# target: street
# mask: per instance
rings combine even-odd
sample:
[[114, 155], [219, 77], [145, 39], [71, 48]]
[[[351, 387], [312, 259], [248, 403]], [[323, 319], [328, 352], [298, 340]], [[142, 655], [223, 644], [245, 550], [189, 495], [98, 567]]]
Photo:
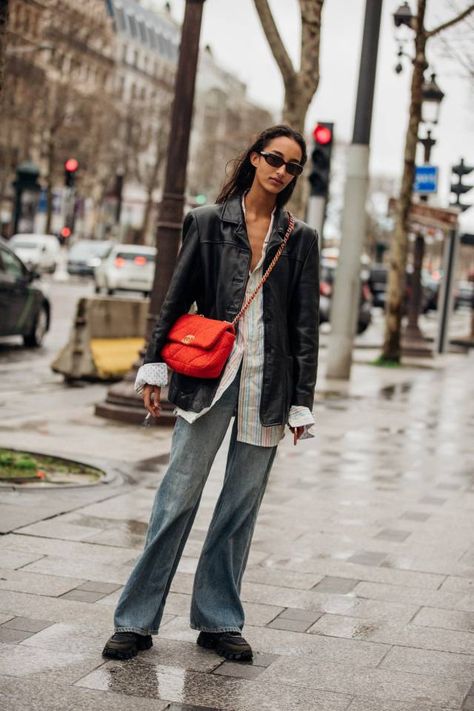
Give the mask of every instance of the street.
[[[105, 397], [106, 384], [67, 386], [48, 367], [67, 336], [77, 297], [92, 292], [90, 282], [73, 279], [63, 283], [47, 278], [54, 311], [51, 333], [40, 351], [27, 351], [4, 338], [0, 351], [2, 379], [0, 445], [64, 455], [101, 466], [112, 474], [108, 484], [65, 490], [2, 488], [0, 501], [0, 625], [0, 708], [31, 708], [32, 698], [41, 708], [122, 709], [210, 709], [288, 711], [435, 711], [473, 708], [474, 637], [473, 452], [472, 355], [452, 353], [418, 368], [412, 361], [397, 369], [372, 367], [382, 328], [380, 317], [358, 340], [351, 382], [344, 384], [325, 380], [326, 335], [322, 337], [320, 377], [317, 390], [315, 438], [293, 446], [288, 435], [281, 444], [261, 510], [242, 590], [247, 619], [244, 633], [258, 653], [252, 665], [228, 662], [197, 646], [188, 619], [193, 573], [222, 478], [225, 449], [219, 452], [167, 603], [163, 625], [153, 647], [131, 662], [106, 662], [101, 656], [102, 645], [111, 631], [113, 607], [143, 543], [154, 490], [164, 474], [172, 430], [124, 425], [94, 417], [92, 405]], [[460, 311], [455, 317], [456, 329], [467, 329], [469, 312]], [[434, 328], [431, 315], [422, 321], [424, 328]]]

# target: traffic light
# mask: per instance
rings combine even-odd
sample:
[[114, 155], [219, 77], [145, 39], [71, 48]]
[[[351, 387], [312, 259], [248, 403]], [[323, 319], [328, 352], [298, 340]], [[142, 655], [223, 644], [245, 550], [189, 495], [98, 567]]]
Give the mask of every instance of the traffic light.
[[70, 158], [65, 161], [64, 165], [65, 171], [65, 187], [73, 188], [75, 184], [76, 173], [78, 169], [79, 165], [78, 160], [74, 158]]
[[463, 157], [458, 164], [452, 167], [452, 173], [457, 176], [458, 180], [454, 183], [451, 183], [451, 191], [455, 196], [454, 202], [450, 205], [460, 208], [462, 212], [468, 209], [472, 206], [471, 205], [461, 203], [460, 197], [472, 189], [473, 185], [465, 185], [462, 181], [463, 177], [469, 174], [474, 170], [474, 166], [465, 165]]
[[333, 131], [334, 123], [318, 122], [313, 131], [314, 146], [311, 155], [312, 162], [311, 171], [309, 176], [310, 188], [310, 192], [311, 196], [327, 197], [329, 191], [330, 175], [330, 166], [333, 141]]

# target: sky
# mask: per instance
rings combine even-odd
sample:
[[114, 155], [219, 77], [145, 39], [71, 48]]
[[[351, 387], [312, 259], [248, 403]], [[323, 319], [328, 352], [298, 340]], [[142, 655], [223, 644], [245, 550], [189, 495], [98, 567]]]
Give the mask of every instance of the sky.
[[[252, 0], [205, 0], [200, 45], [210, 44], [217, 61], [247, 83], [249, 97], [274, 111], [277, 117], [283, 103], [284, 90], [280, 74], [263, 32]], [[326, 0], [323, 8], [320, 66], [321, 79], [318, 90], [308, 110], [306, 127], [308, 131], [318, 121], [334, 121], [336, 140], [347, 142], [351, 140], [357, 85], [365, 6], [365, 0]], [[394, 71], [397, 50], [392, 15], [399, 5], [401, 0], [384, 0], [381, 27], [372, 125], [370, 173], [397, 176], [401, 173], [405, 133], [407, 125], [411, 64], [405, 59], [403, 72], [397, 75]], [[444, 57], [440, 42], [433, 39], [428, 47], [428, 58], [445, 96], [441, 106], [440, 121], [432, 132], [438, 143], [432, 150], [432, 163], [440, 167], [440, 192], [435, 202], [447, 207], [451, 167], [462, 155], [468, 164], [474, 164], [474, 89], [463, 68]], [[296, 66], [299, 62], [300, 20], [298, 0], [269, 0], [280, 33]], [[428, 12], [426, 25], [430, 28], [456, 14], [456, 8], [465, 8], [468, 0], [428, 0]], [[462, 229], [474, 232], [474, 207], [462, 216]], [[181, 21], [184, 9], [184, 0], [171, 0], [173, 15]], [[459, 28], [445, 33], [446, 40], [457, 42]], [[474, 189], [463, 199], [474, 202]], [[465, 181], [474, 184], [474, 172]], [[410, 37], [410, 30], [405, 30], [405, 37]]]

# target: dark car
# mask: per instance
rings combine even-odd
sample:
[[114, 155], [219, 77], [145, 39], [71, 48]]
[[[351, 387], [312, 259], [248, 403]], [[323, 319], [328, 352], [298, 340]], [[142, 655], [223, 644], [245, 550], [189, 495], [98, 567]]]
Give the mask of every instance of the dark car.
[[0, 237], [0, 336], [9, 336], [18, 335], [22, 336], [26, 347], [38, 347], [42, 344], [44, 337], [49, 329], [51, 314], [50, 302], [40, 288], [31, 284], [39, 276], [36, 272], [30, 271], [9, 247], [7, 242]]
[[[385, 308], [388, 277], [388, 267], [383, 264], [373, 264], [370, 268], [369, 272], [368, 285], [372, 295], [374, 307]], [[439, 283], [430, 274], [427, 270], [423, 269], [421, 276], [422, 295], [421, 298], [421, 312], [425, 313], [430, 310], [437, 308], [437, 302], [439, 287]], [[411, 267], [408, 267], [406, 272], [405, 287], [405, 296], [402, 308], [403, 315], [407, 313], [412, 291], [412, 277], [413, 271]]]
[[[330, 321], [330, 310], [336, 270], [336, 261], [322, 258], [321, 262], [320, 281], [320, 324]], [[357, 334], [363, 333], [371, 323], [372, 296], [366, 278], [361, 273], [361, 283], [359, 309], [357, 324]]]
[[68, 256], [67, 265], [67, 270], [70, 275], [93, 276], [95, 268], [99, 266], [104, 258], [108, 255], [113, 244], [112, 242], [104, 240], [80, 240], [71, 246]]

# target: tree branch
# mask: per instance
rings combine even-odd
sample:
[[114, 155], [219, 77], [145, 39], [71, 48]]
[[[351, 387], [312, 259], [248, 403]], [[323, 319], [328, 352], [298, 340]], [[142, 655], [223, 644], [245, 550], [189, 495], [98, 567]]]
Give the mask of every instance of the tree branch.
[[282, 75], [283, 81], [285, 85], [293, 80], [296, 73], [291, 60], [284, 45], [277, 27], [267, 0], [254, 0], [255, 7], [271, 50]]
[[309, 102], [318, 88], [320, 76], [319, 69], [320, 36], [321, 26], [321, 16], [324, 0], [300, 0], [301, 19], [302, 25], [301, 48], [300, 86]]
[[461, 21], [471, 14], [474, 10], [474, 3], [471, 3], [471, 5], [452, 19], [445, 22], [439, 25], [435, 28], [433, 30], [427, 31], [426, 36], [428, 39], [434, 36], [448, 28]]

